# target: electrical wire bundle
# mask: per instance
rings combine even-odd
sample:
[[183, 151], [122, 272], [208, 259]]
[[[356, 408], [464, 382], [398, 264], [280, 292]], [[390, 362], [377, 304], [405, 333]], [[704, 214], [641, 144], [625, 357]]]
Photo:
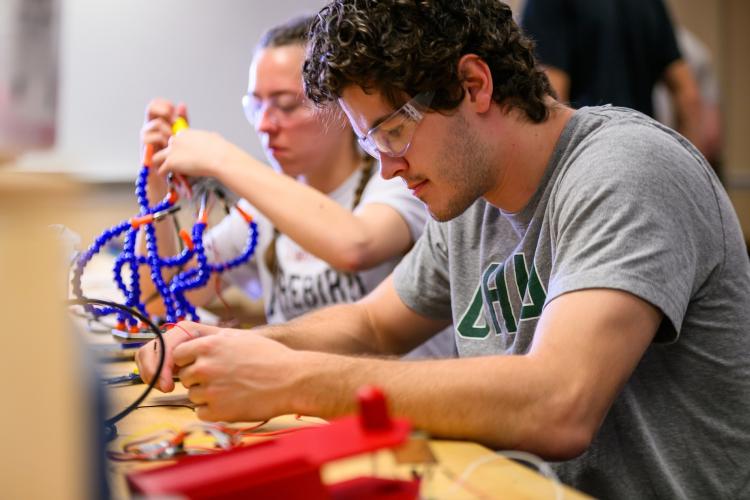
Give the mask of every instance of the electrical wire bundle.
[[114, 425], [137, 408], [146, 398], [154, 387], [159, 378], [164, 366], [166, 354], [166, 345], [161, 331], [154, 323], [151, 319], [134, 308], [111, 301], [99, 299], [81, 297], [68, 300], [67, 305], [72, 306], [84, 306], [82, 307], [95, 306], [106, 307], [121, 311], [136, 318], [148, 327], [151, 332], [156, 336], [155, 340], [159, 346], [159, 359], [154, 377], [146, 386], [144, 390], [139, 397], [124, 409], [113, 416], [108, 418], [104, 421], [104, 425], [109, 431], [111, 436], [115, 436]]
[[[193, 321], [200, 321], [196, 308], [185, 297], [188, 291], [202, 287], [208, 282], [211, 274], [219, 274], [236, 267], [248, 261], [254, 253], [258, 242], [258, 228], [251, 215], [242, 210], [237, 202], [232, 206], [248, 224], [249, 231], [246, 245], [241, 254], [225, 262], [209, 262], [203, 244], [203, 236], [208, 225], [209, 199], [213, 195], [223, 202], [228, 213], [227, 195], [218, 183], [210, 179], [197, 179], [192, 185], [179, 175], [169, 179], [169, 188], [165, 198], [152, 206], [147, 195], [148, 176], [152, 174], [153, 146], [148, 145], [145, 151], [142, 168], [136, 181], [135, 191], [140, 209], [139, 214], [103, 231], [86, 250], [79, 255], [75, 263], [71, 284], [74, 296], [79, 299], [83, 298], [81, 279], [85, 268], [94, 256], [111, 240], [124, 235], [123, 249], [117, 257], [113, 268], [114, 282], [125, 297], [125, 305], [147, 316], [145, 301], [141, 298], [140, 281], [140, 268], [147, 265], [150, 270], [150, 277], [165, 306], [167, 322], [175, 323], [189, 317]], [[181, 251], [176, 255], [165, 257], [159, 256], [156, 229], [153, 224], [171, 215], [183, 245]], [[146, 329], [146, 325], [126, 310], [110, 306], [98, 307], [87, 305], [85, 310], [97, 317], [116, 313], [118, 317], [117, 329], [134, 333]], [[182, 207], [176, 203], [181, 199], [179, 186], [188, 198], [200, 200], [200, 206], [191, 231], [180, 229], [174, 214]], [[137, 236], [142, 227], [147, 251], [146, 255], [136, 255]], [[183, 266], [195, 259], [196, 265], [188, 269]], [[170, 278], [164, 278], [172, 269], [177, 271]], [[126, 268], [129, 273], [128, 284], [123, 275]]]

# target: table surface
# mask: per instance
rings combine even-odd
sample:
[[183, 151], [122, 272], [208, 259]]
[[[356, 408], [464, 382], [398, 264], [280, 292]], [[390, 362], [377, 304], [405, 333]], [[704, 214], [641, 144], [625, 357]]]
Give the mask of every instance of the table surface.
[[[389, 450], [338, 461], [323, 468], [322, 477], [326, 483], [335, 482], [361, 475], [373, 475], [392, 478], [409, 478], [414, 469], [423, 473], [421, 498], [445, 498], [457, 499], [470, 498], [543, 499], [549, 498], [580, 499], [588, 497], [566, 486], [556, 484], [531, 469], [499, 455], [492, 459], [493, 451], [475, 443], [458, 441], [433, 440], [426, 442], [437, 462], [433, 465], [398, 464]], [[168, 429], [179, 430], [199, 422], [187, 398], [186, 391], [178, 382], [174, 392], [167, 395], [154, 390], [139, 408], [117, 423], [118, 437], [109, 445], [111, 451], [122, 451], [123, 444]], [[171, 463], [167, 461], [139, 462], [126, 462], [110, 461], [112, 498], [130, 498], [124, 476], [131, 471]], [[145, 388], [144, 384], [109, 386], [108, 393], [113, 413], [118, 411], [134, 400]], [[310, 417], [281, 416], [269, 422], [257, 431], [264, 432], [325, 423], [321, 420]], [[128, 373], [134, 366], [131, 361], [103, 364], [103, 371], [108, 375], [120, 375]], [[473, 472], [467, 477], [462, 477], [472, 468]]]
[[[320, 475], [327, 484], [363, 475], [408, 479], [415, 469], [422, 474], [421, 498], [440, 499], [474, 499], [478, 498], [529, 499], [584, 499], [589, 497], [573, 489], [550, 480], [530, 468], [499, 455], [476, 443], [461, 441], [431, 440], [426, 443], [435, 459], [435, 463], [431, 465], [398, 464], [389, 450], [338, 461], [323, 468]], [[175, 391], [169, 395], [153, 390], [147, 399], [134, 411], [117, 423], [118, 436], [109, 446], [110, 451], [121, 451], [124, 444], [167, 430], [177, 431], [200, 422], [191, 406], [184, 388], [178, 382]], [[111, 263], [109, 256], [98, 256], [91, 261], [91, 268], [84, 275], [84, 290], [95, 290], [94, 296], [117, 300], [108, 273]], [[110, 461], [111, 495], [116, 499], [131, 498], [124, 478], [127, 473], [135, 470], [161, 466], [172, 462], [162, 461]], [[142, 384], [110, 386], [107, 391], [112, 414], [120, 411], [137, 398], [146, 387]], [[257, 431], [266, 432], [324, 423], [324, 421], [310, 417], [283, 416], [273, 419]], [[101, 364], [103, 374], [110, 376], [123, 375], [132, 371], [135, 365], [131, 360]], [[113, 343], [111, 335], [87, 333], [87, 341], [95, 343]]]

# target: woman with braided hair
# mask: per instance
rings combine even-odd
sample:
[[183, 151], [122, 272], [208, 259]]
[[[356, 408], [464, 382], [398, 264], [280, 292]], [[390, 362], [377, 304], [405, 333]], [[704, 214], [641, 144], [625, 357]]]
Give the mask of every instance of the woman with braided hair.
[[[235, 285], [254, 298], [263, 297], [268, 323], [280, 323], [322, 306], [359, 300], [384, 280], [421, 234], [428, 213], [400, 181], [386, 181], [377, 175], [378, 165], [360, 151], [349, 123], [337, 106], [324, 113], [314, 109], [304, 96], [301, 77], [307, 33], [313, 17], [294, 19], [265, 33], [256, 49], [250, 69], [248, 91], [242, 102], [248, 119], [259, 135], [273, 169], [266, 166], [215, 133], [190, 129], [171, 135], [171, 125], [180, 116], [186, 117], [186, 108], [158, 98], [149, 104], [141, 140], [154, 146], [153, 164], [161, 175], [151, 176], [152, 200], [165, 193], [164, 174], [174, 172], [189, 176], [212, 176], [243, 198], [239, 205], [258, 222], [259, 235], [257, 256], [247, 265], [223, 274], [220, 285], [214, 282], [189, 297], [194, 304], [205, 304], [216, 294], [216, 286]], [[208, 255], [220, 262], [240, 254], [247, 241], [247, 222], [234, 210], [204, 238]], [[451, 331], [418, 352], [423, 355], [452, 355], [455, 349]], [[161, 226], [160, 253], [169, 254], [168, 244], [177, 245], [166, 220]]]

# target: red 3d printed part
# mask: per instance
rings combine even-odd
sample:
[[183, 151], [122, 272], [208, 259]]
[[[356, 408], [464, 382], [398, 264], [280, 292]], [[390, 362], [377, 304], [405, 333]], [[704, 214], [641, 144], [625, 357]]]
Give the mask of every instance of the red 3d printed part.
[[335, 484], [324, 485], [320, 477], [320, 467], [331, 461], [400, 445], [407, 441], [411, 425], [404, 419], [392, 419], [388, 414], [384, 395], [377, 387], [365, 387], [358, 391], [360, 414], [333, 420], [329, 425], [309, 428], [271, 440], [211, 455], [187, 457], [175, 464], [155, 469], [133, 472], [126, 477], [132, 493], [148, 495], [180, 495], [193, 499], [276, 498], [293, 499], [375, 499], [410, 500], [419, 497], [419, 478], [407, 481], [367, 477], [361, 477]]

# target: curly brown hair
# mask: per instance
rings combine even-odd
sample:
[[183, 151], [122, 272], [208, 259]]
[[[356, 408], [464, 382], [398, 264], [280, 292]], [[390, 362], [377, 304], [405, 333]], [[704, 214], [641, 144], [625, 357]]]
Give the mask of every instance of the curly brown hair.
[[499, 104], [522, 109], [532, 122], [543, 122], [550, 113], [544, 99], [546, 95], [555, 95], [545, 74], [537, 64], [533, 55], [534, 43], [524, 35], [513, 19], [510, 7], [497, 0], [334, 0], [320, 11], [311, 29], [307, 56], [303, 72], [306, 94], [312, 101], [321, 106], [340, 97], [343, 89], [350, 85], [357, 85], [367, 92], [378, 91], [395, 109], [403, 104], [407, 95], [412, 96], [427, 90], [435, 90], [431, 108], [437, 111], [448, 111], [457, 107], [465, 94], [458, 68], [459, 59], [466, 54], [476, 54], [488, 63], [493, 79], [493, 100]]

